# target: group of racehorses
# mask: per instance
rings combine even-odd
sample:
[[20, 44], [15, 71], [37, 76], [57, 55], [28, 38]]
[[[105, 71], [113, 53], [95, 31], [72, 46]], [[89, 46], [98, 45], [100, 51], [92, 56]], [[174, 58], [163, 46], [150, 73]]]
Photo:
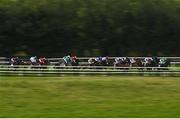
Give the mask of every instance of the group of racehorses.
[[87, 61], [89, 61], [89, 65], [92, 66], [108, 66], [123, 67], [169, 67], [170, 65], [170, 61], [167, 59], [154, 57], [142, 58], [135, 58], [121, 57], [117, 58], [119, 57], [115, 58], [108, 58], [105, 60], [104, 61], [100, 61], [100, 62], [95, 60], [95, 58], [91, 58]]
[[21, 59], [18, 57], [14, 57], [10, 59], [10, 62], [11, 66], [18, 65], [40, 65], [41, 66], [46, 65], [50, 65], [49, 59], [48, 61], [47, 59], [43, 57], [43, 58], [36, 59], [36, 62], [33, 62], [29, 60], [25, 60]]
[[[142, 58], [130, 58], [126, 57], [122, 58], [123, 57], [112, 58], [108, 58], [107, 56], [106, 60], [104, 60], [96, 61], [95, 58], [92, 58], [88, 59], [87, 64], [83, 65], [80, 62], [78, 58], [72, 58], [68, 65], [65, 65], [65, 63], [63, 59], [61, 59], [60, 58], [59, 63], [56, 64], [56, 66], [107, 66], [124, 67], [169, 67], [170, 65], [170, 61], [166, 59], [165, 59], [163, 63], [161, 63], [162, 58], [153, 57], [148, 59]], [[29, 61], [25, 61], [18, 59], [17, 58], [13, 65], [31, 65], [33, 64]], [[39, 66], [46, 65], [50, 65], [51, 63], [48, 59], [44, 59], [44, 63], [42, 64], [39, 62], [38, 61], [36, 65], [41, 65]]]

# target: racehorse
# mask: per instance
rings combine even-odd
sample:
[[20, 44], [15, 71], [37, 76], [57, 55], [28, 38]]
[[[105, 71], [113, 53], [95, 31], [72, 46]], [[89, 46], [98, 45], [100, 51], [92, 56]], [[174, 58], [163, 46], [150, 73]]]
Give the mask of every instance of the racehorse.
[[90, 58], [88, 61], [89, 66], [112, 66], [114, 61], [115, 60], [112, 60], [108, 58], [105, 59], [107, 60], [104, 60], [96, 61], [95, 58]]
[[[101, 60], [100, 65], [103, 66], [112, 66], [113, 65], [113, 61], [115, 61], [108, 58], [109, 57], [105, 57], [104, 56], [105, 60]], [[103, 58], [102, 57], [102, 59], [103, 59]]]
[[96, 61], [95, 58], [90, 58], [88, 61], [89, 66], [101, 66], [101, 62]]
[[76, 58], [72, 58], [71, 63], [72, 66], [79, 66], [79, 62], [77, 58], [75, 59]]
[[146, 70], [158, 70], [158, 68], [155, 68], [159, 66], [159, 61], [161, 60], [156, 57], [152, 57], [154, 58], [150, 58], [146, 59], [147, 60], [143, 59], [145, 60], [144, 63], [143, 62], [144, 67], [152, 67], [154, 68], [149, 68]]
[[38, 60], [38, 64], [41, 66], [46, 65], [50, 65], [49, 59], [48, 61], [46, 58], [41, 58]]
[[134, 62], [131, 62], [131, 67], [143, 67], [143, 64], [141, 59], [139, 58], [133, 58]]
[[48, 68], [47, 67], [47, 65], [50, 65], [49, 59], [48, 61], [46, 58], [39, 58], [37, 65], [40, 65], [37, 67], [44, 69]]
[[88, 61], [89, 66], [95, 66], [96, 60], [95, 62], [95, 58], [89, 58]]
[[[159, 67], [170, 67], [171, 64], [169, 60], [167, 59], [160, 59], [159, 63]], [[164, 70], [168, 70], [168, 68], [160, 68], [158, 69]]]
[[170, 67], [171, 64], [169, 60], [168, 59], [164, 65], [164, 67]]
[[144, 67], [153, 67], [153, 63], [154, 65], [153, 60], [154, 59], [149, 59], [151, 58], [147, 59], [143, 59], [147, 61], [144, 61]]
[[25, 61], [22, 60], [18, 58], [19, 59], [15, 59], [14, 62], [11, 62], [11, 66], [14, 68], [21, 68], [20, 65], [23, 66], [21, 65], [26, 66], [24, 65], [28, 66], [26, 65], [31, 65], [31, 62]]
[[121, 67], [129, 67], [130, 65], [130, 59], [129, 58], [125, 58], [124, 60], [121, 58], [116, 58], [114, 64], [114, 66]]
[[64, 59], [60, 59], [59, 62], [59, 64], [57, 65], [62, 66], [79, 66], [79, 62], [77, 58], [75, 58], [71, 57], [69, 61], [68, 59], [68, 63], [67, 61], [66, 63]]
[[65, 63], [64, 59], [60, 59], [58, 64], [56, 65], [59, 66], [72, 66], [70, 62], [66, 63]]

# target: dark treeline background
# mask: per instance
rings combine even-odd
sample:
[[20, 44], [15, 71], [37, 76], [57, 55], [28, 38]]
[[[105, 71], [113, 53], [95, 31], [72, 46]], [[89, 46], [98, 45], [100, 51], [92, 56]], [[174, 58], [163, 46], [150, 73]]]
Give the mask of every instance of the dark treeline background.
[[180, 56], [180, 0], [0, 0], [0, 56], [25, 55], [50, 56], [62, 56], [68, 53], [74, 53], [79, 56], [95, 56], [99, 55], [120, 56], [145, 56], [149, 55], [168, 56]]

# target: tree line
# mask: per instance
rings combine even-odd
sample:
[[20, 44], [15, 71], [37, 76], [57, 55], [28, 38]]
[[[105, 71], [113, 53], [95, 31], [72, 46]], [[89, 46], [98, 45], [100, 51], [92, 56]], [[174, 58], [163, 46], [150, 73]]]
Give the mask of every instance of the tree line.
[[0, 0], [0, 56], [23, 55], [54, 56], [62, 56], [68, 53], [73, 53], [79, 56], [95, 56], [99, 55], [118, 56], [145, 56], [149, 55], [166, 56], [180, 56], [180, 0], [38, 0]]

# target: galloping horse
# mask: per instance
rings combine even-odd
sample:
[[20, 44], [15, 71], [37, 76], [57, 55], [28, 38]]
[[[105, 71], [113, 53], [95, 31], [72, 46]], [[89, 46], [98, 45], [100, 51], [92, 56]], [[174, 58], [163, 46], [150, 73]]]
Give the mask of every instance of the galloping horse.
[[[159, 67], [170, 67], [171, 64], [169, 60], [167, 59], [162, 58], [162, 59], [159, 60]], [[168, 70], [168, 68], [160, 68], [158, 69], [164, 70]]]
[[159, 69], [155, 67], [158, 67], [159, 63], [160, 60], [156, 57], [152, 57], [154, 58], [145, 58], [144, 61], [144, 65], [143, 63], [144, 67], [152, 67], [154, 68], [149, 68], [146, 70], [157, 70]]
[[87, 60], [89, 61], [88, 62], [89, 66], [101, 66], [101, 63], [95, 60], [95, 58], [91, 58]]
[[152, 65], [153, 63], [153, 59], [149, 58], [145, 58], [144, 61], [144, 67], [152, 67], [154, 65]]
[[143, 63], [141, 59], [139, 58], [131, 58], [130, 61], [131, 61], [131, 65], [129, 66], [134, 67], [143, 67]]
[[63, 58], [59, 60], [59, 64], [57, 65], [62, 66], [79, 66], [79, 62], [76, 56], [71, 56], [73, 57], [67, 56], [63, 57]]
[[71, 62], [72, 66], [79, 66], [79, 62], [76, 56], [75, 56], [71, 58]]
[[96, 66], [94, 65], [95, 63], [95, 59], [93, 58], [89, 58], [88, 61], [89, 66]]
[[129, 67], [130, 65], [130, 59], [128, 58], [115, 58], [114, 66], [123, 67]]
[[49, 65], [50, 65], [50, 64], [49, 60], [43, 57], [44, 58], [39, 58], [38, 63], [40, 66]]
[[[112, 66], [113, 65], [113, 61], [115, 61], [113, 60], [113, 61], [109, 59], [108, 57], [103, 57], [103, 58], [100, 58], [100, 60], [96, 60], [96, 58], [91, 58], [88, 61], [89, 66]], [[104, 58], [104, 59], [103, 59]]]

